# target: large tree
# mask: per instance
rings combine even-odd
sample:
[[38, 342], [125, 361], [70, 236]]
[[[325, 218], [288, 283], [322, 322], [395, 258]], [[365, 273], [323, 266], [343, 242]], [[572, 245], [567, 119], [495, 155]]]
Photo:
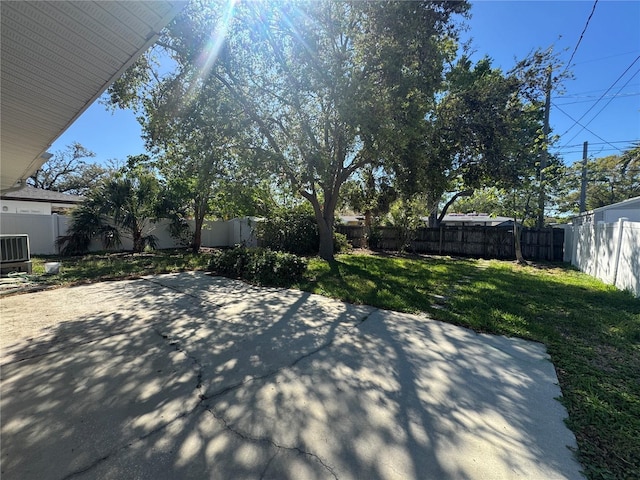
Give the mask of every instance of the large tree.
[[[401, 188], [409, 195], [419, 193], [425, 196], [431, 214], [431, 226], [437, 225], [451, 205], [462, 197], [469, 196], [477, 189], [492, 185], [505, 192], [508, 201], [504, 203], [514, 220], [514, 231], [517, 260], [523, 261], [520, 249], [518, 225], [526, 217], [537, 211], [536, 203], [530, 199], [540, 197], [541, 186], [540, 175], [542, 170], [540, 160], [547, 143], [543, 133], [543, 96], [547, 67], [554, 59], [552, 51], [535, 51], [506, 74], [492, 67], [488, 57], [474, 65], [464, 54], [448, 73], [444, 89], [432, 114], [426, 118], [425, 138], [412, 146], [414, 154], [400, 157], [396, 170]], [[436, 214], [439, 205], [446, 200], [439, 217]]]
[[[205, 218], [216, 210], [214, 199], [220, 201], [220, 190], [234, 179], [240, 179], [238, 172], [239, 149], [238, 144], [242, 131], [238, 125], [238, 114], [231, 103], [226, 100], [226, 92], [220, 88], [210, 91], [212, 85], [199, 85], [198, 79], [188, 78], [193, 72], [183, 71], [170, 80], [171, 92], [157, 100], [155, 109], [148, 112], [148, 122], [145, 126], [148, 146], [160, 154], [159, 169], [167, 180], [170, 191], [187, 206], [195, 221], [192, 248], [196, 253], [201, 245], [201, 234]], [[193, 84], [197, 89], [197, 93], [191, 88]]]
[[[398, 158], [396, 169], [399, 185], [406, 198], [420, 193], [427, 200], [431, 226], [437, 226], [449, 208], [458, 198], [471, 195], [475, 189], [479, 188], [503, 174], [505, 157], [510, 151], [515, 119], [521, 114], [521, 104], [518, 98], [518, 87], [516, 79], [491, 66], [491, 60], [486, 57], [474, 65], [464, 54], [447, 73], [441, 94], [432, 112], [424, 121], [424, 137], [410, 145], [406, 153]], [[438, 216], [438, 208], [446, 197], [447, 201]]]
[[79, 143], [75, 142], [69, 145], [63, 150], [55, 152], [52, 158], [47, 161], [42, 167], [34, 172], [28, 179], [28, 183], [38, 188], [73, 194], [82, 195], [99, 183], [110, 170], [96, 163], [86, 161], [87, 159], [95, 157], [95, 153], [87, 149]]
[[[452, 15], [468, 10], [467, 2], [405, 1], [372, 2], [324, 1], [314, 2], [193, 2], [169, 27], [160, 42], [171, 54], [188, 80], [188, 92], [223, 90], [249, 121], [245, 128], [251, 135], [248, 143], [252, 156], [266, 165], [312, 205], [320, 233], [320, 257], [333, 259], [333, 222], [341, 186], [355, 172], [367, 165], [375, 165], [393, 155], [416, 136], [415, 128], [427, 114], [441, 80], [443, 63], [454, 55], [456, 33]], [[140, 63], [128, 75], [128, 80], [152, 79]], [[224, 116], [210, 121], [225, 122]], [[155, 106], [147, 101], [147, 109]]]
[[[185, 56], [193, 52], [188, 49], [168, 48], [176, 62], [175, 70], [162, 76], [153, 60], [152, 53], [142, 59], [110, 88], [111, 101], [122, 107], [132, 107], [141, 113], [139, 117], [148, 150], [156, 156], [153, 164], [165, 180], [171, 196], [170, 207], [177, 225], [186, 225], [185, 216], [195, 219], [190, 243], [196, 253], [201, 245], [202, 227], [207, 216], [229, 217], [235, 214], [252, 213], [259, 209], [247, 209], [242, 200], [261, 190], [258, 176], [247, 160], [246, 137], [249, 126], [241, 106], [232, 100], [222, 84], [204, 81], [200, 68], [195, 68]], [[233, 199], [226, 195], [225, 188], [237, 194]]]
[[[556, 60], [552, 52], [537, 50], [506, 73], [492, 66], [490, 58], [483, 58], [474, 65], [464, 53], [448, 72], [436, 105], [430, 116], [425, 119], [424, 138], [414, 143], [406, 155], [401, 156], [396, 166], [399, 185], [407, 197], [419, 192], [426, 197], [431, 216], [431, 225], [436, 226], [452, 204], [460, 198], [472, 195], [476, 189], [498, 184], [508, 189], [523, 182], [532, 172], [532, 167], [537, 165], [538, 169], [534, 174], [540, 177], [539, 160], [546, 141], [542, 137], [544, 97], [540, 97], [544, 91], [547, 67]], [[561, 75], [554, 77], [554, 85], [559, 82]], [[438, 217], [438, 208], [445, 202]]]

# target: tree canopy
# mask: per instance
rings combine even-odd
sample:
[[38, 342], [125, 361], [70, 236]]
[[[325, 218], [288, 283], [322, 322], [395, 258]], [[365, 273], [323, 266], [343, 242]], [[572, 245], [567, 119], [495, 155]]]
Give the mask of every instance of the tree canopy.
[[[368, 165], [377, 165], [418, 140], [423, 134], [423, 121], [433, 104], [435, 92], [439, 89], [445, 62], [453, 59], [457, 49], [455, 15], [466, 13], [467, 2], [428, 1], [408, 2], [344, 2], [324, 0], [316, 2], [192, 2], [168, 28], [159, 43], [177, 63], [176, 73], [161, 77], [150, 73], [153, 63], [149, 56], [139, 62], [110, 89], [112, 102], [129, 106], [136, 98], [145, 112], [143, 123], [153, 132], [153, 118], [162, 108], [165, 99], [177, 92], [186, 104], [186, 110], [175, 109], [183, 134], [175, 144], [200, 150], [231, 150], [216, 133], [230, 120], [236, 145], [241, 145], [242, 160], [250, 159], [274, 174], [279, 181], [287, 181], [295, 191], [312, 204], [320, 233], [320, 256], [333, 259], [333, 221], [340, 188], [353, 173]], [[212, 113], [196, 116], [201, 123], [194, 127], [185, 116], [193, 114], [192, 105]], [[205, 130], [209, 133], [195, 140], [188, 135]], [[217, 105], [225, 109], [224, 115], [217, 111]]]
[[[537, 187], [539, 197], [544, 188], [541, 181], [541, 157], [548, 145], [543, 133], [543, 116], [544, 96], [549, 69], [557, 62], [552, 50], [536, 50], [506, 73], [492, 66], [490, 58], [486, 57], [474, 64], [464, 53], [449, 70], [433, 110], [425, 119], [425, 134], [422, 141], [416, 142], [408, 153], [400, 157], [396, 167], [399, 185], [406, 198], [419, 193], [426, 198], [427, 210], [431, 212], [431, 225], [437, 225], [448, 209], [457, 199], [472, 195], [475, 190], [491, 186], [529, 196]], [[528, 215], [537, 210], [535, 202], [517, 215]], [[551, 79], [555, 88], [567, 73], [562, 72]], [[439, 217], [435, 214], [444, 201]]]
[[34, 172], [28, 179], [28, 183], [38, 188], [66, 193], [81, 195], [85, 194], [101, 180], [110, 170], [95, 163], [89, 162], [86, 159], [95, 157], [95, 153], [87, 149], [79, 143], [75, 142], [67, 146], [64, 150], [58, 151], [39, 169]]
[[[490, 184], [510, 194], [513, 216], [522, 218], [536, 212], [535, 197], [545, 199], [547, 186], [541, 164], [549, 142], [543, 128], [544, 97], [556, 60], [551, 50], [536, 50], [507, 73], [493, 66], [489, 57], [475, 63], [464, 53], [458, 57], [458, 18], [463, 18], [469, 7], [467, 2], [404, 1], [231, 2], [222, 0], [192, 2], [164, 31], [154, 51], [165, 56], [161, 68], [152, 51], [139, 60], [109, 90], [112, 105], [136, 108], [157, 167], [178, 204], [175, 210], [195, 217], [194, 250], [200, 246], [199, 232], [206, 215], [226, 216], [259, 198], [260, 205], [273, 205], [274, 192], [292, 191], [308, 202], [313, 210], [320, 236], [320, 257], [332, 260], [334, 216], [339, 203], [348, 203], [369, 217], [386, 209], [399, 192], [407, 205], [418, 198], [432, 211], [444, 200], [448, 200], [441, 214], [458, 198]], [[554, 87], [565, 73], [564, 69], [551, 80]], [[171, 59], [172, 68], [166, 69], [166, 57]]]

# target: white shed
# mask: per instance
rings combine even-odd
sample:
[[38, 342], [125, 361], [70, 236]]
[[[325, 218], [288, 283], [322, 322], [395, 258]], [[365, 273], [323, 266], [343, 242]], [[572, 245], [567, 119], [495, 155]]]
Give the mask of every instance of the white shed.
[[597, 224], [598, 222], [613, 223], [623, 217], [632, 222], [640, 222], [640, 196], [616, 203], [585, 212], [572, 219], [573, 225], [580, 225], [586, 223], [592, 223]]

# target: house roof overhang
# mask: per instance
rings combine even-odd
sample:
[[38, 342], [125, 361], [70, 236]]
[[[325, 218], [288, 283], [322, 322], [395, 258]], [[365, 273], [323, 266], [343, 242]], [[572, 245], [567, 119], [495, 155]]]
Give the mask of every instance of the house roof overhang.
[[6, 190], [26, 179], [47, 160], [47, 149], [135, 60], [155, 42], [162, 28], [170, 22], [186, 4], [186, 0], [157, 0], [149, 1], [0, 1], [1, 32], [0, 53], [0, 108], [2, 113], [0, 124], [0, 190]]
[[21, 186], [21, 188], [2, 191], [0, 195], [0, 199], [7, 200], [54, 203], [73, 204], [80, 204], [86, 200], [85, 196], [71, 194], [38, 188], [26, 184]]

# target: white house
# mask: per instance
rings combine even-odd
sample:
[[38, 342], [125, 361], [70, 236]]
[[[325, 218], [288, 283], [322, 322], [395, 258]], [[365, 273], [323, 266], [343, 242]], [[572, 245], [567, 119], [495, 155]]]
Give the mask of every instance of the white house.
[[64, 214], [74, 207], [83, 202], [85, 198], [81, 196], [69, 194], [37, 188], [30, 185], [24, 185], [20, 189], [5, 191], [0, 196], [0, 210], [1, 214], [15, 213], [22, 214], [29, 214], [50, 215], [53, 213]]

